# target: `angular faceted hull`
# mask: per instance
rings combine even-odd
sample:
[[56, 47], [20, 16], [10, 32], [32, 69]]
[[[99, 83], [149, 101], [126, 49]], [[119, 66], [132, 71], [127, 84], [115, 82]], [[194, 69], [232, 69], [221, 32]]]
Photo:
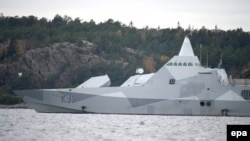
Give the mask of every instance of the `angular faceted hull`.
[[[22, 97], [24, 101], [30, 105], [34, 109], [39, 112], [66, 113], [94, 113], [117, 114], [139, 114], [162, 115], [189, 115], [212, 116], [219, 116], [223, 115], [234, 116], [250, 116], [250, 102], [243, 99], [239, 99], [234, 95], [235, 99], [229, 99], [231, 98], [228, 93], [232, 93], [231, 89], [220, 96], [214, 99], [199, 99], [200, 95], [196, 96], [180, 97], [170, 97], [154, 93], [149, 95], [143, 94], [144, 91], [143, 88], [137, 88], [133, 90], [129, 90], [125, 88], [120, 89], [119, 87], [115, 88], [98, 88], [89, 89], [86, 92], [82, 92], [77, 89], [63, 89], [31, 90], [15, 91], [18, 95]], [[34, 93], [38, 93], [39, 96], [33, 96]], [[135, 93], [126, 93], [126, 92], [134, 91]], [[90, 91], [96, 94], [88, 94]], [[103, 91], [100, 95], [96, 93]], [[223, 99], [223, 95], [228, 97]], [[150, 96], [150, 95], [154, 95], [154, 97]]]
[[227, 75], [224, 69], [210, 68], [205, 68], [201, 66], [197, 56], [194, 56], [192, 48], [189, 39], [185, 38], [179, 55], [174, 57], [155, 73], [147, 74], [140, 74], [132, 76], [119, 87], [109, 87], [110, 81], [107, 75], [91, 78], [76, 88], [54, 89], [20, 90], [14, 92], [33, 108], [39, 112], [80, 113], [94, 113], [117, 114], [134, 114], [167, 115], [183, 115], [218, 116], [222, 115], [235, 116], [250, 116], [250, 89], [249, 85], [243, 86], [231, 85], [228, 80]]

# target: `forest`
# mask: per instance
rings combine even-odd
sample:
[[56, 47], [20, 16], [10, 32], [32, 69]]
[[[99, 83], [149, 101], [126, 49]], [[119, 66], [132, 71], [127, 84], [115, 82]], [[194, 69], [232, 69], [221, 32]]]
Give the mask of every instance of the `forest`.
[[[130, 64], [126, 69], [122, 69], [120, 65], [101, 64], [83, 66], [73, 71], [74, 75], [70, 79], [70, 83], [66, 86], [74, 86], [80, 83], [81, 79], [86, 79], [91, 75], [97, 75], [101, 73], [95, 68], [100, 68], [106, 72], [111, 73], [114, 84], [118, 85], [125, 80], [127, 76], [133, 75], [134, 71], [137, 67], [143, 67], [146, 72], [155, 72], [172, 57], [178, 53], [185, 36], [189, 36], [194, 52], [199, 58], [202, 57], [201, 62], [202, 66], [217, 67], [219, 63], [222, 63], [221, 67], [226, 69], [227, 73], [239, 78], [250, 78], [250, 33], [242, 30], [241, 28], [224, 31], [220, 29], [215, 25], [214, 29], [208, 29], [204, 26], [200, 29], [194, 29], [190, 26], [185, 30], [178, 21], [175, 28], [166, 28], [162, 29], [159, 27], [156, 29], [147, 27], [140, 29], [134, 27], [132, 21], [127, 25], [109, 18], [106, 22], [97, 23], [93, 20], [89, 21], [85, 21], [79, 18], [72, 19], [71, 17], [57, 15], [51, 20], [44, 18], [38, 18], [34, 16], [12, 17], [8, 17], [1, 15], [0, 20], [0, 65], [7, 65], [18, 61], [27, 51], [39, 48], [49, 47], [55, 43], [69, 42], [81, 47], [84, 41], [95, 45], [94, 54], [102, 57], [108, 60], [121, 60]], [[0, 103], [8, 104], [21, 102], [18, 100], [14, 100], [6, 103], [6, 99], [15, 99], [12, 90], [20, 83], [14, 79], [8, 83], [0, 80]], [[29, 75], [25, 73], [26, 82], [22, 88], [52, 88], [56, 86], [54, 85], [59, 79], [58, 74], [53, 74], [50, 81], [40, 82], [44, 85], [37, 85], [33, 84]], [[129, 49], [132, 54], [124, 51]], [[82, 76], [83, 72], [85, 75], [87, 71], [89, 75]], [[60, 88], [65, 85], [59, 85]]]

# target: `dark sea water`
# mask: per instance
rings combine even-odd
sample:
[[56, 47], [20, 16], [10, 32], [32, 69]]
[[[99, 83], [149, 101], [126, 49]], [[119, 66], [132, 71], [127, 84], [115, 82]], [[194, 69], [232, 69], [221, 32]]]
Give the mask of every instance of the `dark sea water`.
[[0, 109], [0, 141], [37, 141], [35, 140], [42, 141], [69, 141], [67, 140], [78, 141], [93, 140], [108, 141], [115, 140], [119, 141], [123, 140], [140, 141], [153, 141], [157, 140], [162, 141], [172, 140], [197, 141], [203, 140], [224, 141], [226, 140], [226, 124], [250, 124], [250, 117], [217, 117], [209, 116], [211, 117], [199, 116], [164, 116], [142, 115], [123, 115], [101, 114], [60, 114], [38, 113], [31, 109]]

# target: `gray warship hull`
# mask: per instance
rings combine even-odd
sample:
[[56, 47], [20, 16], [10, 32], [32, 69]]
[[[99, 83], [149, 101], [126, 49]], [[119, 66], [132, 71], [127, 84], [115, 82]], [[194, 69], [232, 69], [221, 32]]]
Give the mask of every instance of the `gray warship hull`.
[[[13, 91], [19, 96], [32, 108], [39, 112], [66, 113], [90, 113], [113, 114], [128, 114], [173, 115], [184, 115], [207, 116], [250, 116], [250, 87], [246, 85], [244, 86], [234, 85], [230, 84], [224, 69], [219, 69], [205, 68], [201, 66], [197, 56], [194, 56], [192, 48], [189, 39], [185, 38], [180, 52], [178, 56], [175, 56], [154, 74], [144, 74], [133, 76], [126, 81], [120, 87], [103, 87], [100, 85], [95, 87], [91, 87], [84, 84], [76, 88], [52, 89], [20, 90]], [[98, 79], [94, 80], [92, 81], [101, 82]]]

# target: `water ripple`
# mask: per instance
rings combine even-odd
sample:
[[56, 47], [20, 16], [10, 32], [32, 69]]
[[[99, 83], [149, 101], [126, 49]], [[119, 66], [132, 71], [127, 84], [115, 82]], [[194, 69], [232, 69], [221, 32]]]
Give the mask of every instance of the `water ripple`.
[[133, 115], [89, 114], [58, 114], [38, 113], [31, 109], [0, 109], [0, 140], [3, 141], [15, 140], [17, 141], [21, 140], [32, 141], [50, 141], [59, 140], [66, 141], [71, 140], [75, 141], [80, 140], [98, 140], [102, 141], [131, 140], [145, 141], [166, 140], [174, 141], [179, 140], [191, 141], [202, 140], [226, 140], [226, 124], [250, 124], [250, 117], [216, 117], [194, 116], [164, 116], [142, 115]]

